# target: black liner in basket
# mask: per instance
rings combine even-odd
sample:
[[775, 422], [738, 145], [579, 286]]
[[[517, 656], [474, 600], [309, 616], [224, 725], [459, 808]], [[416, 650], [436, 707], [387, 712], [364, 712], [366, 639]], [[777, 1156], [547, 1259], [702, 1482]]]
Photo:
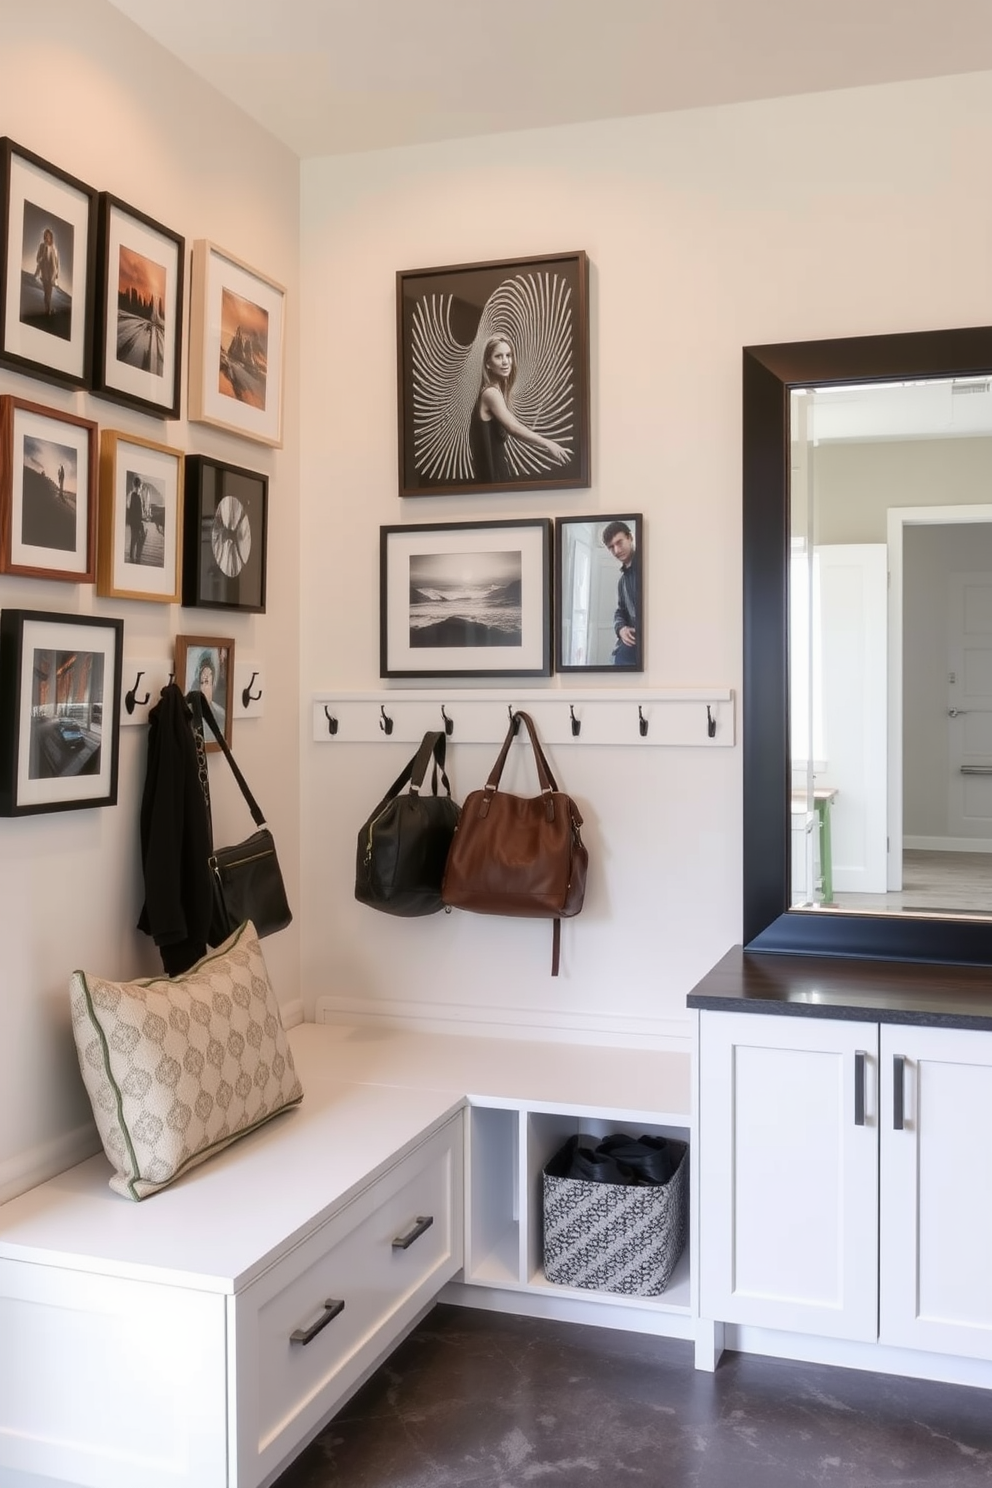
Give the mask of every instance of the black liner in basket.
[[660, 1184], [622, 1184], [558, 1176], [562, 1158], [573, 1150], [570, 1142], [547, 1165], [544, 1171], [544, 1269], [546, 1278], [554, 1284], [638, 1296], [655, 1296], [665, 1291], [686, 1241], [688, 1209], [688, 1144], [668, 1138], [673, 1154], [681, 1153], [676, 1170], [667, 1182]]

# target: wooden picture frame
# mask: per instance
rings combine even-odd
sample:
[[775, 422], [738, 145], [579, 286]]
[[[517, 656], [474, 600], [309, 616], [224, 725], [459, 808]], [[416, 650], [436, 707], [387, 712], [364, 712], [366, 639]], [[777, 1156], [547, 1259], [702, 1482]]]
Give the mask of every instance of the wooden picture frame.
[[[175, 639], [174, 659], [175, 679], [185, 694], [195, 689], [204, 693], [227, 743], [231, 747], [234, 695], [235, 642], [233, 638], [221, 638], [213, 636], [177, 635]], [[204, 726], [204, 741], [206, 750], [220, 752], [220, 745], [215, 741], [208, 724]], [[212, 670], [212, 679], [207, 676]]]
[[123, 620], [18, 609], [4, 610], [0, 621], [0, 816], [14, 816], [116, 804], [118, 781], [118, 753], [123, 634]]
[[185, 459], [185, 493], [182, 598], [183, 606], [264, 613], [266, 600], [268, 476], [208, 456], [192, 454]]
[[189, 403], [189, 420], [209, 424], [277, 448], [282, 445], [282, 412], [285, 350], [285, 287], [206, 239], [193, 244], [191, 287]]
[[380, 676], [388, 677], [543, 677], [551, 674], [551, 521], [545, 517], [505, 521], [389, 526], [380, 528]]
[[18, 371], [69, 387], [86, 388], [90, 386], [97, 217], [95, 189], [3, 136], [0, 148], [0, 362]]
[[590, 485], [590, 415], [588, 261], [584, 251], [401, 272], [397, 274], [399, 494], [404, 497], [497, 491], [578, 488]]
[[98, 429], [94, 421], [9, 395], [0, 396], [0, 573], [91, 584], [95, 577]]
[[103, 596], [169, 603], [180, 601], [180, 562], [182, 547], [184, 452], [166, 445], [117, 430], [102, 430], [100, 444], [100, 498], [98, 532], [97, 592]]
[[98, 201], [98, 264], [92, 390], [99, 396], [159, 417], [175, 420], [180, 414], [183, 290], [185, 262], [185, 238], [107, 192], [101, 192]]
[[625, 674], [644, 671], [644, 526], [641, 514], [597, 514], [594, 518], [582, 515], [556, 518], [555, 569], [556, 621], [556, 666], [559, 672], [615, 672]]

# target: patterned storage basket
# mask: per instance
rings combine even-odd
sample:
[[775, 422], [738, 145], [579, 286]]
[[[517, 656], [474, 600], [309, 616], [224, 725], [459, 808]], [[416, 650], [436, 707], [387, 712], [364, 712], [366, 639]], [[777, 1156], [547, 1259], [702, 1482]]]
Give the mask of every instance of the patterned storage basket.
[[676, 1171], [667, 1183], [655, 1185], [626, 1185], [552, 1176], [544, 1169], [544, 1269], [547, 1280], [560, 1285], [614, 1292], [634, 1296], [656, 1296], [665, 1290], [686, 1242], [688, 1207], [688, 1144], [671, 1140], [672, 1147], [683, 1151]]

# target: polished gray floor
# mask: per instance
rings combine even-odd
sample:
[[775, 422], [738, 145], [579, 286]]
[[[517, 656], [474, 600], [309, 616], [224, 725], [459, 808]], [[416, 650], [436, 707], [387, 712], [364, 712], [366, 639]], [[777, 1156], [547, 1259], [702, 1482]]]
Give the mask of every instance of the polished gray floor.
[[438, 1306], [285, 1474], [275, 1488], [598, 1488], [929, 1488], [988, 1488], [992, 1481], [992, 1396], [989, 1392], [741, 1355], [726, 1355], [714, 1375], [694, 1371], [690, 1344], [614, 1331]]

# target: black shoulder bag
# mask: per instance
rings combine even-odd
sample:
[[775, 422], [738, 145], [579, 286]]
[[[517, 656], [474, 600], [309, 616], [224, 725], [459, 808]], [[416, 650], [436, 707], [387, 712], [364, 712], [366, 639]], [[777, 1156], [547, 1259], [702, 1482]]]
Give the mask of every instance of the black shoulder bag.
[[[451, 798], [448, 779], [444, 770], [446, 737], [443, 731], [425, 733], [418, 751], [360, 829], [357, 842], [355, 896], [358, 901], [383, 912], [410, 918], [435, 913], [443, 908], [441, 888], [448, 853], [461, 810]], [[433, 757], [432, 794], [420, 795], [420, 790]], [[438, 795], [438, 772], [446, 794]], [[409, 780], [409, 794], [399, 794]]]

